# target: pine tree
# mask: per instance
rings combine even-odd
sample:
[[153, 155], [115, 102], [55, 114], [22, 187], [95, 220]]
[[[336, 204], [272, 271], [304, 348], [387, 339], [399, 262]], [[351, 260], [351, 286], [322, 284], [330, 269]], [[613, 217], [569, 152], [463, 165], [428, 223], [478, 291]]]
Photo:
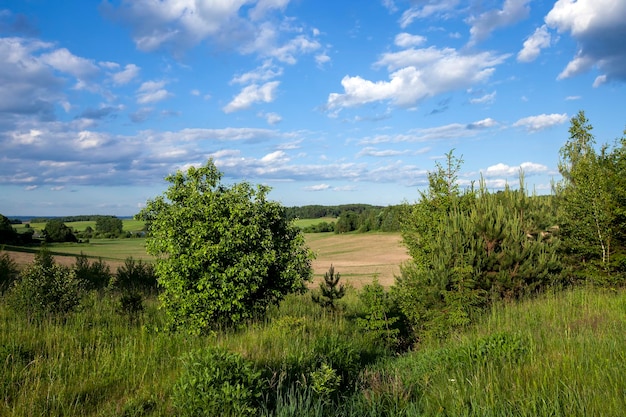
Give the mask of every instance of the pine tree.
[[341, 299], [345, 294], [345, 289], [344, 285], [339, 283], [341, 277], [339, 273], [335, 274], [334, 266], [331, 264], [329, 271], [325, 273], [323, 282], [320, 281], [319, 292], [312, 293], [312, 300], [320, 306], [334, 311], [337, 307], [335, 301]]

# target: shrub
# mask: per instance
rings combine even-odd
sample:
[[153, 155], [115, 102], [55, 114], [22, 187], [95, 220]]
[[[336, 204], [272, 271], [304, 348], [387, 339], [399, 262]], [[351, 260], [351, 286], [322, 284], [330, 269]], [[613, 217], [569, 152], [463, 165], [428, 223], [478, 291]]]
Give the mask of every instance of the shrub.
[[76, 257], [76, 262], [73, 268], [77, 278], [83, 282], [86, 289], [90, 290], [95, 289], [103, 289], [107, 287], [111, 279], [110, 267], [100, 258], [97, 261], [90, 263], [86, 255], [82, 253]]
[[111, 286], [116, 289], [127, 291], [136, 291], [151, 292], [156, 291], [158, 283], [153, 266], [140, 260], [137, 261], [130, 257], [125, 260], [124, 265], [118, 267], [116, 275], [112, 281]]
[[372, 284], [365, 285], [359, 294], [359, 298], [364, 306], [364, 316], [356, 319], [357, 325], [371, 336], [372, 339], [377, 342], [382, 342], [384, 346], [397, 348], [401, 346], [400, 339], [400, 327], [399, 314], [396, 310], [392, 297], [385, 290], [378, 280], [374, 279]]
[[33, 263], [25, 268], [10, 290], [8, 297], [9, 305], [16, 311], [24, 314], [30, 318], [38, 318], [48, 315], [63, 316], [74, 311], [79, 306], [82, 288], [80, 280], [76, 278], [75, 273], [71, 269], [54, 263], [50, 254], [44, 249], [38, 255]]
[[132, 322], [136, 321], [144, 310], [143, 301], [143, 296], [139, 293], [135, 291], [130, 291], [121, 295], [116, 311], [120, 314], [127, 316], [130, 320]]
[[262, 388], [260, 372], [255, 371], [251, 363], [238, 354], [232, 353], [222, 348], [211, 348], [191, 353], [184, 358], [183, 373], [175, 385], [173, 393], [173, 404], [180, 416], [250, 416], [256, 414], [262, 395]]
[[16, 278], [18, 273], [17, 266], [13, 260], [8, 253], [4, 252], [0, 254], [0, 294], [4, 293], [10, 286]]

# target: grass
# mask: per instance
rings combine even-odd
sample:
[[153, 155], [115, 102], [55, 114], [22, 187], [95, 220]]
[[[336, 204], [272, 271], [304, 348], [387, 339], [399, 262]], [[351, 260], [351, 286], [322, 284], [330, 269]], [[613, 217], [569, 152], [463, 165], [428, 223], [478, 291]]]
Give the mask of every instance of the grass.
[[[162, 331], [164, 317], [155, 299], [149, 299], [142, 317], [135, 323], [116, 312], [117, 297], [110, 293], [86, 295], [81, 310], [63, 322], [52, 320], [34, 323], [0, 305], [0, 360], [4, 364], [0, 379], [0, 415], [15, 416], [51, 415], [64, 416], [161, 416], [177, 414], [171, 403], [172, 387], [181, 373], [181, 357], [188, 352], [212, 345], [221, 345], [246, 357], [262, 370], [268, 389], [268, 403], [262, 407], [262, 415], [335, 416], [443, 416], [621, 416], [626, 408], [626, 351], [623, 344], [626, 331], [626, 291], [611, 292], [587, 288], [551, 294], [521, 303], [496, 305], [479, 323], [455, 334], [443, 342], [424, 343], [411, 353], [393, 357], [378, 349], [354, 327], [349, 315], [328, 315], [311, 302], [308, 295], [288, 297], [279, 308], [272, 309], [267, 320], [249, 326], [246, 330], [199, 337]], [[310, 372], [319, 366], [319, 357], [345, 371], [351, 382], [342, 390], [339, 402], [314, 396], [307, 388]], [[353, 291], [344, 304], [357, 309]]]
[[[123, 229], [124, 231], [137, 232], [142, 231], [144, 226], [144, 221], [131, 219], [122, 219]], [[79, 221], [75, 222], [66, 222], [65, 224], [69, 227], [75, 231], [80, 232], [84, 231], [87, 227], [91, 227], [94, 231], [96, 228], [96, 221]], [[38, 231], [42, 231], [45, 227], [46, 223], [29, 223], [32, 229]], [[26, 224], [17, 224], [12, 226], [20, 233], [23, 233], [26, 229]]]
[[295, 225], [298, 227], [303, 228], [319, 224], [324, 222], [329, 223], [336, 223], [337, 219], [338, 218], [332, 217], [321, 217], [323, 218], [307, 219], [299, 219], [295, 220]]

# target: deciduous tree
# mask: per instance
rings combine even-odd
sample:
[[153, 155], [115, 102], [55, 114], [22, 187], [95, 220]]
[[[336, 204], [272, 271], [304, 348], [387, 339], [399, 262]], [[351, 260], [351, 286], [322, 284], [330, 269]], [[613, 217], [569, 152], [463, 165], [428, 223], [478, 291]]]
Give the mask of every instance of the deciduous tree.
[[303, 234], [285, 217], [285, 210], [279, 203], [266, 200], [269, 187], [261, 186], [254, 187], [245, 182], [228, 186], [221, 183], [222, 175], [210, 159], [204, 166], [181, 171], [167, 177], [169, 187], [163, 195], [148, 201], [146, 207], [138, 216], [146, 221], [148, 230], [147, 251], [156, 256], [156, 271], [162, 290], [161, 299], [173, 327], [183, 327], [193, 333], [207, 332], [220, 326], [240, 325], [247, 320], [263, 314], [269, 305], [276, 303], [289, 293], [305, 290], [305, 282], [310, 279], [312, 254], [305, 244]]

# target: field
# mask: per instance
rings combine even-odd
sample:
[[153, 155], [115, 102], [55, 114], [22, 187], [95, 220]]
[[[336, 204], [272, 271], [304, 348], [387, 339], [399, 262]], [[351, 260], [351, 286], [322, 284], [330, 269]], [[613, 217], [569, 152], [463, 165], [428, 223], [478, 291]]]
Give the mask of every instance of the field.
[[[348, 283], [357, 288], [372, 281], [375, 276], [383, 286], [393, 285], [395, 275], [399, 273], [401, 263], [409, 258], [401, 241], [400, 233], [371, 233], [360, 234], [343, 234], [325, 233], [305, 234], [307, 244], [316, 256], [313, 266], [315, 280], [321, 279], [332, 264], [336, 272], [341, 274], [343, 282]], [[148, 261], [152, 259], [145, 251], [145, 240], [140, 238], [122, 239], [91, 239], [89, 243], [71, 244], [52, 244], [48, 246], [60, 264], [70, 265], [75, 262], [75, 256], [82, 253], [92, 258], [101, 258], [110, 264], [113, 271], [129, 257]], [[24, 265], [33, 261], [35, 249], [28, 251], [12, 251], [11, 255], [19, 265]], [[123, 220], [124, 231], [140, 231], [143, 227], [143, 222], [132, 220]], [[90, 226], [95, 229], [95, 222], [71, 222], [66, 224], [79, 232]], [[296, 224], [301, 227], [326, 221], [335, 221], [332, 218], [298, 220]], [[36, 230], [42, 230], [46, 225], [42, 223], [34, 223], [30, 226]]]
[[[307, 243], [316, 256], [313, 266], [315, 280], [320, 279], [332, 264], [337, 272], [341, 274], [343, 282], [348, 283], [357, 288], [372, 281], [375, 276], [383, 286], [393, 285], [395, 275], [399, 274], [400, 264], [409, 258], [401, 242], [401, 236], [396, 233], [336, 234], [330, 233], [319, 234], [305, 234]], [[129, 257], [148, 261], [152, 259], [145, 251], [145, 239], [135, 238], [131, 239], [92, 239], [89, 243], [73, 244], [53, 244], [48, 246], [59, 263], [69, 265], [75, 263], [75, 255], [82, 253], [92, 258], [101, 258], [109, 264], [113, 271]], [[7, 247], [13, 259], [20, 265], [25, 265], [33, 260], [36, 248], [28, 252], [12, 251], [13, 247]]]

